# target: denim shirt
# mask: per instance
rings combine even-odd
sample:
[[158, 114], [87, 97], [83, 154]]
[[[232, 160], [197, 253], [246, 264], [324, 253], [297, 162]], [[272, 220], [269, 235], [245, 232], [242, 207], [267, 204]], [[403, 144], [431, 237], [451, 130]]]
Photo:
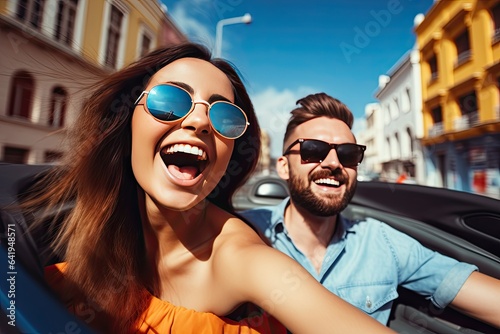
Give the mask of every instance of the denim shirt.
[[329, 244], [319, 274], [315, 269], [312, 263], [293, 243], [284, 224], [284, 211], [289, 202], [289, 197], [278, 205], [244, 211], [240, 214], [261, 231], [271, 242], [274, 247], [297, 261], [326, 288], [382, 323], [387, 324], [393, 302], [398, 296], [397, 287], [401, 286], [427, 297], [438, 308], [445, 308], [454, 298], [471, 273], [479, 268], [475, 266], [460, 262], [424, 247], [418, 241], [380, 221], [371, 218], [361, 221], [351, 221], [339, 215], [336, 230]]

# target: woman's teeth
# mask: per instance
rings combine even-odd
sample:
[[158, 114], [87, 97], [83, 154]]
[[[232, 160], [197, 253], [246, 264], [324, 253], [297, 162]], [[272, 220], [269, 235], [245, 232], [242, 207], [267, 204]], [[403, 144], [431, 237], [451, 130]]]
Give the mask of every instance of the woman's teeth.
[[166, 149], [166, 153], [172, 154], [175, 153], [179, 152], [196, 155], [198, 156], [198, 160], [206, 160], [207, 158], [206, 152], [202, 149], [196, 146], [194, 146], [187, 144], [175, 144], [171, 146], [170, 146]]

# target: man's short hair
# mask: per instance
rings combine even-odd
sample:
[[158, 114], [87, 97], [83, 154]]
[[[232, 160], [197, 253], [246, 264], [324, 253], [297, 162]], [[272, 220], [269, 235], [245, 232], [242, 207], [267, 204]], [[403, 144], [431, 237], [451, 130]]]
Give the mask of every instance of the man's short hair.
[[351, 129], [353, 124], [354, 118], [352, 113], [346, 105], [339, 100], [330, 96], [325, 93], [315, 93], [317, 94], [312, 94], [300, 99], [295, 103], [300, 106], [291, 111], [291, 116], [288, 122], [283, 142], [285, 143], [288, 138], [295, 128], [301, 124], [312, 119], [320, 117], [327, 117], [341, 120]]

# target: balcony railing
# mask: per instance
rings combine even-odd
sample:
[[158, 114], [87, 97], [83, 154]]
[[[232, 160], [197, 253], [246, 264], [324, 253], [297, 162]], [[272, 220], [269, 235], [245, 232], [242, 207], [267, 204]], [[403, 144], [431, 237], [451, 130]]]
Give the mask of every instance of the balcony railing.
[[440, 135], [443, 134], [444, 130], [443, 123], [441, 122], [437, 123], [435, 123], [431, 128], [430, 126], [429, 132], [429, 136], [431, 137], [435, 137]]
[[464, 51], [458, 55], [455, 63], [455, 67], [457, 67], [461, 65], [471, 59], [471, 49]]
[[476, 110], [476, 112], [473, 112], [465, 114], [458, 118], [453, 121], [454, 129], [455, 130], [464, 130], [476, 125], [479, 123], [479, 114]]
[[493, 43], [496, 43], [500, 41], [500, 28], [496, 28], [498, 29], [495, 29], [493, 36]]
[[431, 84], [435, 82], [435, 80], [436, 82], [439, 76], [439, 73], [437, 72], [432, 72], [429, 81], [428, 79], [428, 84]]

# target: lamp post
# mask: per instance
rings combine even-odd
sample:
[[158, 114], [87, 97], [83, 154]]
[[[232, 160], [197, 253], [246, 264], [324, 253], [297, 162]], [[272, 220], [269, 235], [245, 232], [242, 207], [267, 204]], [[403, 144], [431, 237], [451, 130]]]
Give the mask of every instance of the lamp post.
[[245, 24], [249, 24], [252, 22], [252, 18], [250, 14], [246, 12], [246, 14], [240, 17], [237, 17], [225, 19], [220, 20], [217, 22], [216, 29], [215, 48], [214, 55], [216, 58], [220, 58], [221, 56], [222, 40], [223, 26], [227, 25], [243, 23]]

